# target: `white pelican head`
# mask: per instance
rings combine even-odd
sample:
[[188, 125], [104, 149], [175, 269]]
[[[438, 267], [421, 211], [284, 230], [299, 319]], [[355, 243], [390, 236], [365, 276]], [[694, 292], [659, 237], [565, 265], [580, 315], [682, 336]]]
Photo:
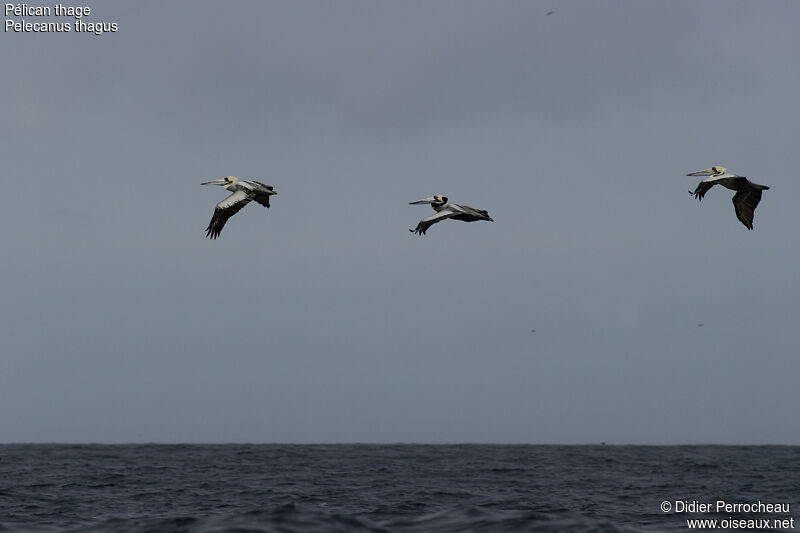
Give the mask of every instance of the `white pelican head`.
[[238, 181], [236, 177], [229, 176], [222, 178], [200, 183], [203, 185], [211, 184], [218, 185], [228, 188], [228, 186], [235, 184]]
[[443, 205], [447, 203], [447, 197], [440, 195], [434, 195], [434, 196], [415, 201], [411, 202], [410, 201], [410, 205], [421, 204], [430, 204]]
[[711, 168], [699, 171], [688, 173], [687, 176], [720, 176], [726, 173], [727, 169], [721, 166], [712, 166]]

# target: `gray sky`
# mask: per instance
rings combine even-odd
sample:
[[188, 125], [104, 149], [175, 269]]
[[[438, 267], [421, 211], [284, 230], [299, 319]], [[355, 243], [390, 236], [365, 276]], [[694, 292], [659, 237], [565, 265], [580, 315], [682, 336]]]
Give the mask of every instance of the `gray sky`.
[[[85, 22], [117, 22], [119, 31], [102, 35], [3, 32], [0, 64], [3, 105], [0, 153], [4, 166], [0, 343], [0, 442], [277, 442], [800, 443], [800, 336], [798, 181], [800, 2], [443, 1], [363, 2], [86, 2], [93, 10]], [[717, 164], [768, 186], [750, 232], [735, 218], [730, 191], [717, 187], [700, 204], [686, 193], [698, 183], [684, 174]], [[258, 179], [277, 189], [269, 211], [253, 203], [231, 219], [216, 242], [203, 232], [224, 190], [198, 183], [227, 175]], [[407, 231], [433, 210], [407, 202], [435, 194], [490, 212], [496, 222], [444, 221], [420, 238]]]

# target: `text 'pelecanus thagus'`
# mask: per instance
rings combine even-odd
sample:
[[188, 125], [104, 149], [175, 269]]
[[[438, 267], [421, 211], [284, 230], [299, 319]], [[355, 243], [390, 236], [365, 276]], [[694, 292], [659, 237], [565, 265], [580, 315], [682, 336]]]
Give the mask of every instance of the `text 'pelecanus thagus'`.
[[457, 220], [468, 222], [482, 220], [493, 221], [486, 210], [479, 210], [468, 206], [464, 206], [456, 204], [447, 204], [448, 198], [441, 195], [436, 195], [431, 197], [409, 203], [412, 205], [429, 203], [437, 213], [420, 221], [415, 229], [408, 230], [423, 236], [430, 227], [430, 226], [442, 220], [450, 218]]
[[761, 199], [762, 190], [769, 190], [768, 186], [756, 184], [750, 181], [745, 177], [730, 173], [723, 166], [714, 166], [708, 169], [689, 173], [686, 176], [709, 176], [700, 182], [694, 192], [688, 191], [701, 201], [704, 196], [714, 185], [719, 184], [736, 192], [732, 199], [737, 217], [749, 230], [753, 230], [753, 223], [754, 211]]
[[253, 200], [265, 207], [270, 208], [269, 200], [270, 196], [277, 194], [272, 187], [257, 181], [245, 180], [240, 180], [232, 176], [200, 183], [204, 185], [210, 184], [219, 185], [233, 193], [217, 204], [211, 220], [206, 230], [207, 236], [214, 239], [218, 237], [228, 219]]

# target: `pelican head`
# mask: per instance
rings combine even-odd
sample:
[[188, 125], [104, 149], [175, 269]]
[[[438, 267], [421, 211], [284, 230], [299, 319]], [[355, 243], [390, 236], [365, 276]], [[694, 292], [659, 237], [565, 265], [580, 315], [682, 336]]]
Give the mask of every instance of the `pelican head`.
[[237, 182], [237, 178], [231, 176], [226, 177], [201, 183], [203, 185], [211, 184], [215, 185], [219, 185], [227, 188], [230, 184], [231, 185]]
[[687, 176], [718, 176], [722, 175], [726, 173], [726, 168], [721, 166], [713, 166], [711, 168], [699, 171], [688, 173]]
[[447, 203], [447, 197], [440, 195], [434, 195], [434, 196], [419, 200], [411, 202], [410, 201], [410, 205], [421, 204], [426, 204], [443, 205]]

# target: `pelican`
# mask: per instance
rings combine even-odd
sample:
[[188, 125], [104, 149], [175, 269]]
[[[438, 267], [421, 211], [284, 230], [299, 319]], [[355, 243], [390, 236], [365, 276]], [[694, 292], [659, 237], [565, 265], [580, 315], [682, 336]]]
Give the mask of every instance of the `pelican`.
[[447, 203], [448, 198], [441, 195], [436, 195], [431, 197], [412, 202], [410, 202], [410, 205], [429, 203], [437, 213], [420, 221], [415, 229], [408, 230], [423, 236], [434, 223], [450, 218], [467, 222], [482, 220], [493, 221], [486, 210], [480, 210], [467, 206]]
[[732, 200], [737, 218], [751, 231], [753, 227], [754, 211], [761, 200], [762, 190], [768, 190], [770, 187], [753, 183], [745, 177], [727, 172], [727, 168], [720, 166], [714, 166], [709, 169], [688, 173], [687, 176], [709, 176], [700, 182], [694, 192], [688, 191], [701, 201], [704, 196], [714, 185], [719, 184], [729, 189], [737, 191]]
[[272, 187], [257, 181], [245, 180], [240, 180], [233, 176], [229, 176], [224, 178], [203, 182], [202, 185], [220, 185], [233, 193], [216, 205], [212, 218], [206, 230], [206, 236], [214, 239], [218, 237], [228, 219], [240, 210], [252, 200], [268, 208], [270, 207], [269, 200], [270, 196], [277, 194]]

